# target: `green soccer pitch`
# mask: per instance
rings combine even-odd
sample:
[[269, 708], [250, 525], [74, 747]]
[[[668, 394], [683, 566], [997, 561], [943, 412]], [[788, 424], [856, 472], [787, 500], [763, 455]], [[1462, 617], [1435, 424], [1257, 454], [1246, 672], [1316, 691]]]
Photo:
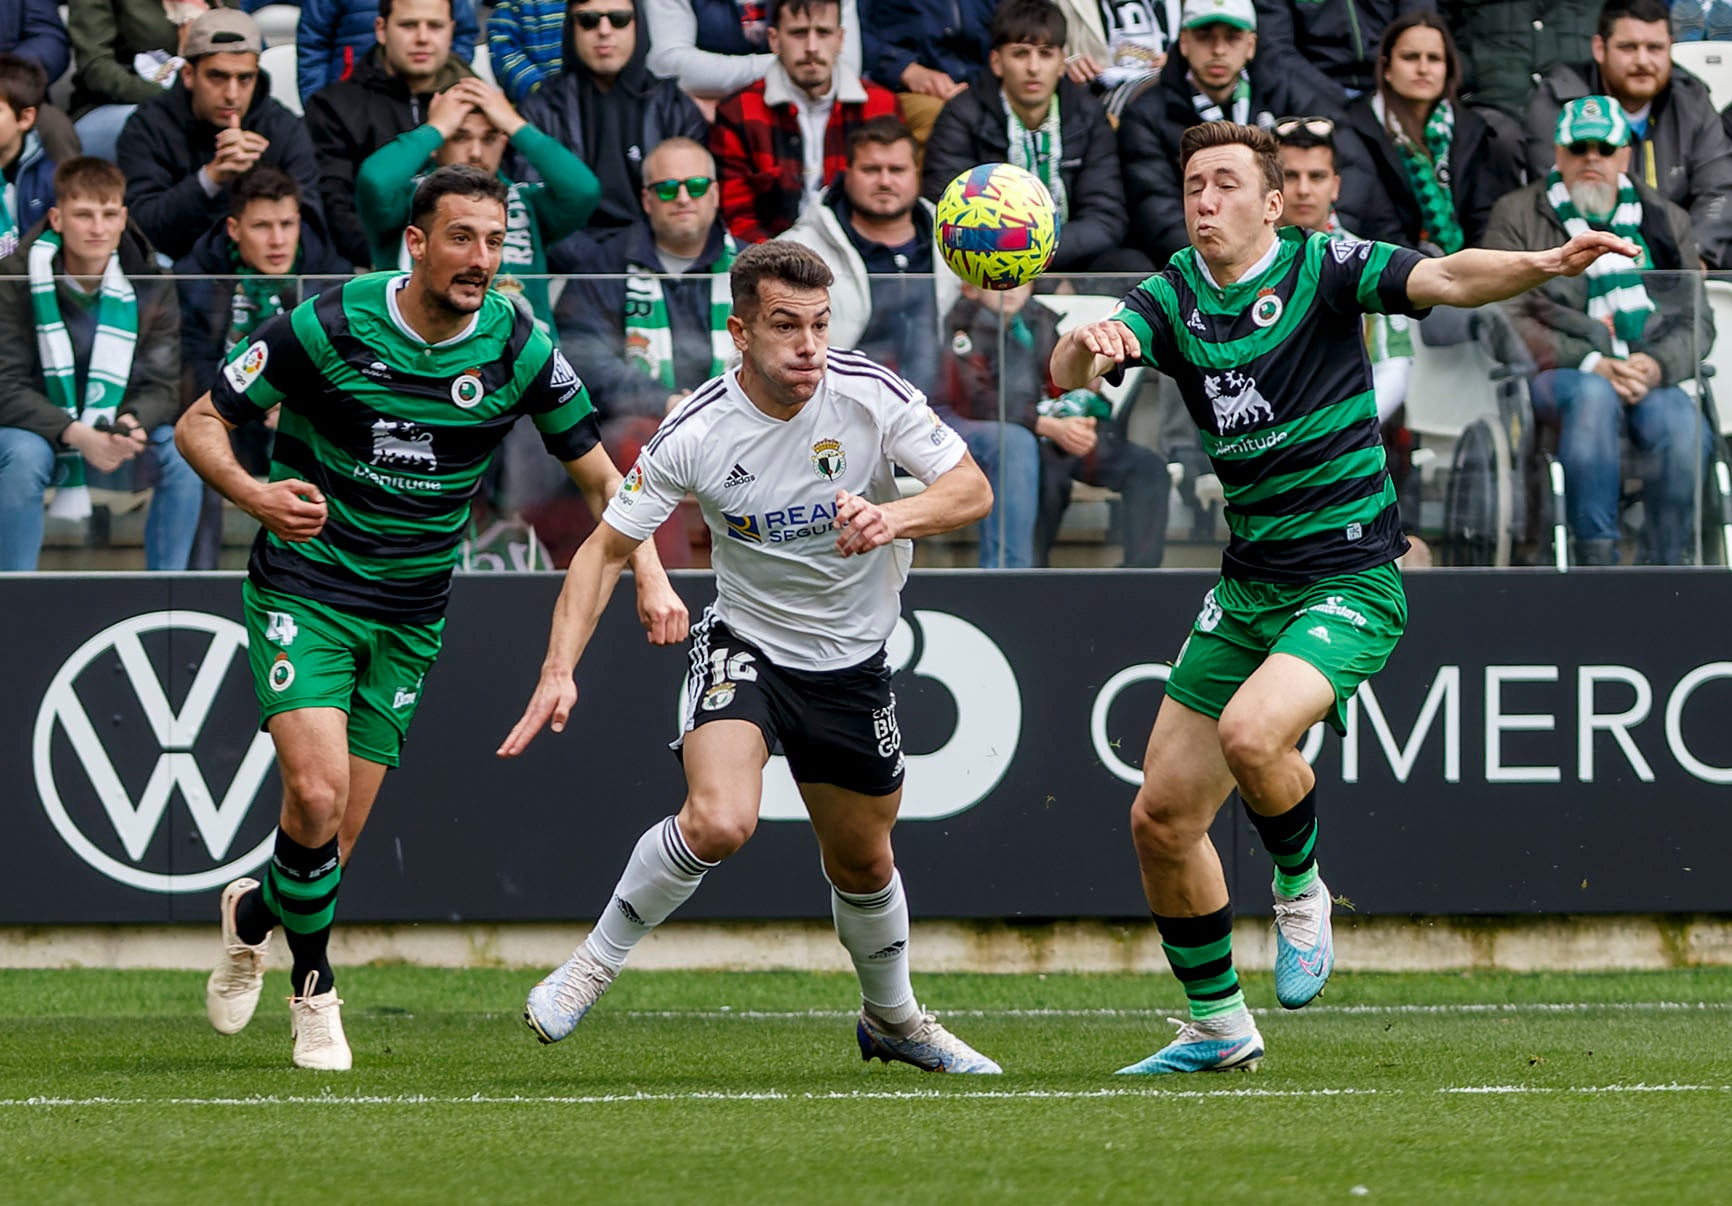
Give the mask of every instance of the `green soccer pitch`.
[[1298, 1014], [1275, 1009], [1267, 977], [1245, 978], [1269, 1051], [1259, 1072], [1134, 1079], [1109, 1074], [1166, 1042], [1183, 999], [1168, 976], [915, 976], [924, 1001], [960, 1034], [1005, 1065], [1003, 1077], [952, 1079], [860, 1060], [853, 1036], [851, 976], [627, 972], [567, 1042], [542, 1048], [520, 1021], [521, 1002], [537, 973], [371, 967], [338, 971], [356, 1071], [329, 1075], [290, 1068], [285, 973], [273, 970], [255, 1022], [240, 1037], [219, 1037], [204, 1022], [201, 973], [126, 971], [0, 971], [0, 1200], [22, 1202], [625, 1202], [824, 1203], [981, 1202], [1697, 1202], [1732, 1196], [1732, 970], [1606, 975], [1336, 975], [1325, 998]]

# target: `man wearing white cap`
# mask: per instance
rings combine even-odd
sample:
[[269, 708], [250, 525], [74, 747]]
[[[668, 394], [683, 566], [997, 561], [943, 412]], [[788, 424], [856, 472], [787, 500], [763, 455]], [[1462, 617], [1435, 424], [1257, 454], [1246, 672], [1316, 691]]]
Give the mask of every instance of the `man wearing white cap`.
[[269, 95], [268, 81], [258, 68], [263, 38], [255, 19], [235, 9], [211, 9], [198, 15], [187, 28], [181, 52], [186, 61], [172, 87], [140, 107], [127, 122], [115, 158], [127, 178], [126, 205], [155, 249], [175, 259], [188, 254], [199, 238], [226, 219], [230, 210], [228, 185], [255, 164], [280, 166], [298, 182], [303, 198], [303, 217], [323, 225], [318, 206], [318, 173], [309, 136], [301, 120]]
[[1560, 427], [1558, 454], [1566, 475], [1567, 520], [1581, 564], [1613, 564], [1618, 557], [1621, 434], [1642, 452], [1644, 519], [1639, 560], [1652, 564], [1677, 564], [1690, 543], [1699, 472], [1709, 438], [1701, 414], [1678, 385], [1695, 377], [1698, 351], [1713, 340], [1710, 312], [1695, 276], [1679, 274], [1698, 265], [1698, 250], [1689, 215], [1629, 174], [1632, 132], [1624, 111], [1610, 95], [1580, 97], [1563, 105], [1555, 128], [1554, 165], [1547, 176], [1502, 198], [1492, 212], [1486, 246], [1521, 251], [1548, 249], [1587, 229], [1607, 230], [1638, 245], [1640, 256], [1604, 255], [1580, 277], [1555, 279], [1513, 305], [1516, 324], [1541, 370], [1530, 389], [1537, 418]]
[[1186, 0], [1175, 55], [1169, 57], [1158, 82], [1127, 105], [1117, 130], [1132, 239], [1158, 266], [1186, 244], [1179, 166], [1179, 143], [1184, 130], [1202, 121], [1225, 120], [1269, 128], [1284, 115], [1319, 115], [1337, 124], [1336, 151], [1345, 189], [1340, 206], [1350, 227], [1360, 215], [1359, 196], [1371, 183], [1366, 153], [1356, 135], [1344, 128], [1339, 95], [1279, 69], [1278, 60], [1258, 58], [1257, 14], [1251, 0]]

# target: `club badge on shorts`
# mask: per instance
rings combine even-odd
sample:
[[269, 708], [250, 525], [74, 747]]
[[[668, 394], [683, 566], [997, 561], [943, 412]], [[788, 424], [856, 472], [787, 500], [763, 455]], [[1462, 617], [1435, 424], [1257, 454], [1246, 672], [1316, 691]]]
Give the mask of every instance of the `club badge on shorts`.
[[734, 683], [725, 681], [707, 689], [701, 701], [701, 708], [706, 711], [715, 711], [723, 709], [733, 702], [736, 694], [736, 688]]

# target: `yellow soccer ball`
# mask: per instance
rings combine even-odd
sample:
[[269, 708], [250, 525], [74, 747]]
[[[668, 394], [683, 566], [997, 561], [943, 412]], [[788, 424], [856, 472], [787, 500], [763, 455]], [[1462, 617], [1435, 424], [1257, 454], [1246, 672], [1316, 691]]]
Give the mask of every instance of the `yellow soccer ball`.
[[957, 275], [977, 287], [995, 290], [1011, 289], [1034, 280], [1048, 267], [1056, 246], [1058, 222], [1055, 204], [1045, 184], [1026, 170], [1004, 163], [981, 164], [957, 176], [946, 188], [937, 204], [935, 237], [943, 259]]

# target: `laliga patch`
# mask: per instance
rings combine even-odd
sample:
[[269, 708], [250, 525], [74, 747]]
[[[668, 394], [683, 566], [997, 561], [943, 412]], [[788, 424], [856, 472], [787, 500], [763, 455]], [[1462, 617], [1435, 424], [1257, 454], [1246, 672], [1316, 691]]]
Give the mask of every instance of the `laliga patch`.
[[244, 393], [262, 373], [268, 360], [268, 349], [264, 341], [254, 341], [239, 358], [228, 363], [223, 370], [224, 375], [231, 387], [238, 393]]
[[640, 466], [635, 463], [624, 477], [615, 498], [621, 505], [628, 506], [634, 505], [642, 492], [644, 484], [644, 476]]

